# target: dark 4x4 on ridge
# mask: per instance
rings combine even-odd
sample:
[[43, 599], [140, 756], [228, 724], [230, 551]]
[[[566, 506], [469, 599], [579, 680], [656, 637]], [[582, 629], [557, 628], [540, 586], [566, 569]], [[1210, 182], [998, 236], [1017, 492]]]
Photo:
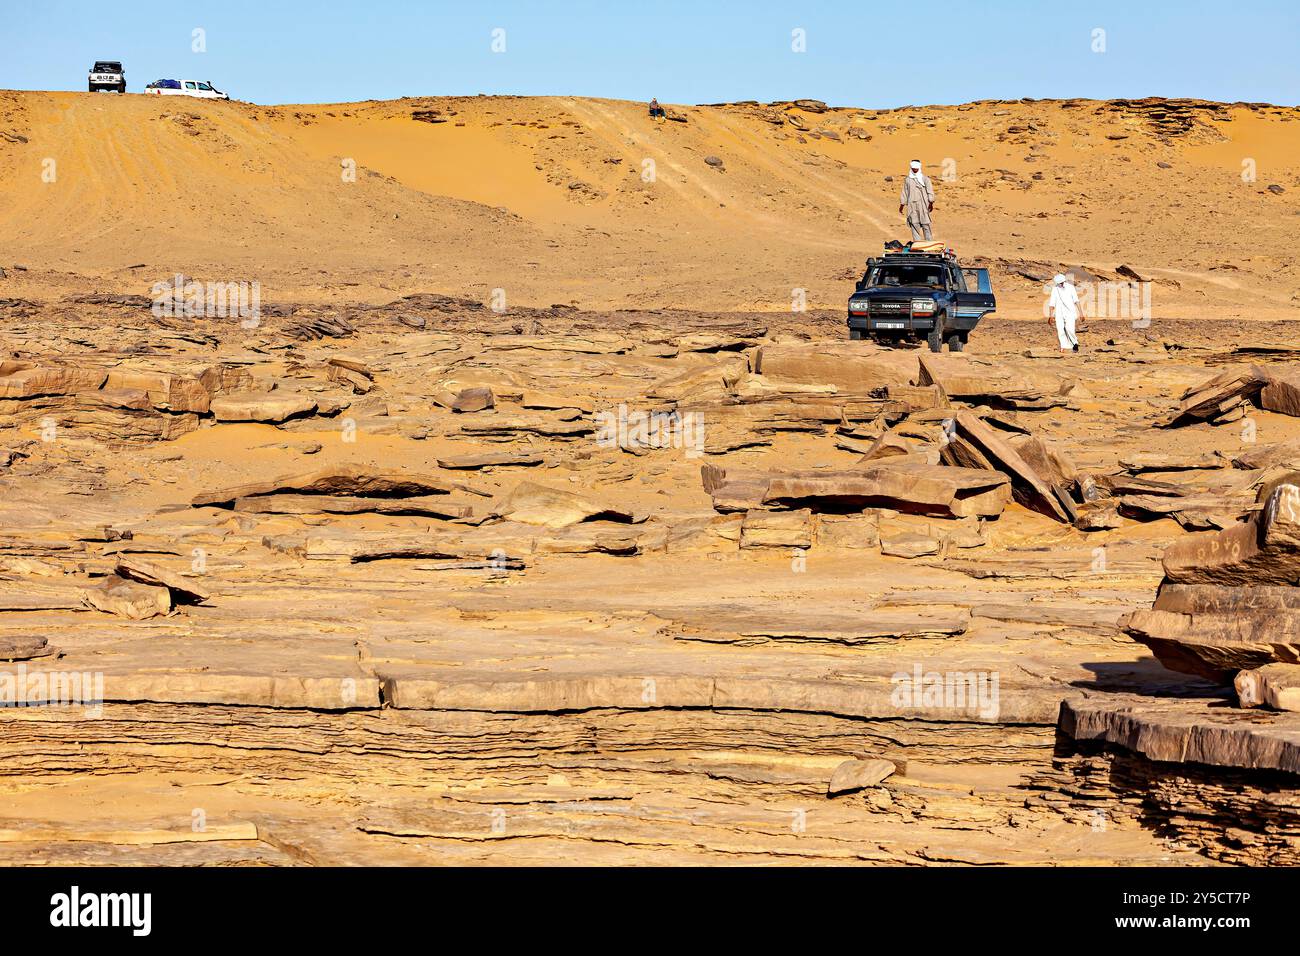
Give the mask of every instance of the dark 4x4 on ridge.
[[982, 317], [996, 310], [987, 269], [962, 269], [951, 249], [943, 247], [921, 252], [895, 242], [887, 243], [884, 256], [867, 260], [867, 268], [849, 301], [847, 323], [851, 340], [870, 338], [885, 346], [926, 339], [932, 352], [940, 352], [945, 341], [953, 352], [963, 350], [969, 334]]

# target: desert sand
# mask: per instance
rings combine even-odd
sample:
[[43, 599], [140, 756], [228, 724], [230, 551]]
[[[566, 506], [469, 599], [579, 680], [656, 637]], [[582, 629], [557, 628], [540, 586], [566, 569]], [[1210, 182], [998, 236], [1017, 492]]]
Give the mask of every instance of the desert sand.
[[[3, 311], [0, 631], [9, 673], [45, 676], [26, 703], [52, 703], [54, 677], [99, 679], [102, 704], [3, 708], [0, 862], [235, 864], [1293, 864], [1300, 861], [1300, 720], [1279, 682], [1261, 706], [1241, 707], [1232, 674], [1297, 661], [1296, 543], [1287, 488], [1300, 479], [1300, 347], [1290, 326], [1299, 293], [1295, 108], [1191, 102], [1005, 102], [881, 111], [787, 104], [668, 107], [674, 119], [651, 124], [643, 104], [574, 98], [464, 98], [281, 107], [81, 94], [0, 92], [0, 307]], [[1000, 304], [960, 356], [846, 341], [842, 308], [866, 257], [898, 235], [897, 190], [910, 157], [923, 157], [938, 189], [937, 231], [967, 262], [989, 266]], [[1067, 268], [1082, 281], [1150, 280], [1152, 321], [1090, 317], [1081, 353], [1062, 355], [1042, 314], [1044, 279]], [[259, 316], [158, 314], [155, 285], [179, 274], [201, 282], [258, 282]], [[1260, 544], [1239, 566], [1177, 550], [1246, 528]], [[926, 697], [926, 675], [971, 679], [971, 698]]]
[[[1121, 264], [1154, 281], [1153, 308], [1164, 318], [1287, 318], [1300, 287], [1293, 251], [1297, 241], [1296, 108], [1157, 101], [1144, 105], [1087, 101], [998, 102], [880, 111], [747, 105], [670, 107], [684, 122], [650, 122], [644, 104], [575, 98], [468, 98], [278, 107], [130, 95], [116, 100], [66, 93], [0, 93], [1, 239], [30, 273], [11, 277], [16, 295], [83, 286], [137, 293], [178, 271], [204, 280], [260, 280], [268, 300], [381, 302], [423, 291], [487, 301], [498, 287], [512, 304], [607, 309], [681, 308], [714, 311], [790, 311], [792, 288], [805, 289], [809, 307], [842, 308], [849, 282], [885, 240], [905, 233], [896, 202], [909, 159], [922, 158], [938, 192], [937, 233], [963, 257], [992, 264], [1004, 319], [1042, 315], [1042, 278], [1069, 266], [1081, 277], [1112, 278]], [[47, 157], [56, 161], [56, 183], [40, 179]], [[344, 182], [342, 161], [355, 161], [356, 182]], [[1253, 181], [1243, 181], [1244, 162], [1253, 162]]]

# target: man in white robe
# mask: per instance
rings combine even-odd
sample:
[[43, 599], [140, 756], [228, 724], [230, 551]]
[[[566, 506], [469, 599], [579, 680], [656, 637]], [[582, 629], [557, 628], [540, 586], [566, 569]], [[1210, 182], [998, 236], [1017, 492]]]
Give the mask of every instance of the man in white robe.
[[1063, 274], [1057, 274], [1054, 278], [1054, 282], [1049, 301], [1049, 308], [1054, 317], [1060, 348], [1064, 351], [1078, 351], [1079, 347], [1076, 331], [1076, 322], [1080, 315], [1078, 294], [1072, 282]]
[[931, 181], [921, 171], [922, 166], [920, 160], [912, 160], [910, 166], [910, 174], [904, 181], [900, 199], [899, 213], [906, 213], [906, 222], [910, 228], [913, 240], [932, 239], [931, 222], [930, 214], [933, 209], [935, 196]]

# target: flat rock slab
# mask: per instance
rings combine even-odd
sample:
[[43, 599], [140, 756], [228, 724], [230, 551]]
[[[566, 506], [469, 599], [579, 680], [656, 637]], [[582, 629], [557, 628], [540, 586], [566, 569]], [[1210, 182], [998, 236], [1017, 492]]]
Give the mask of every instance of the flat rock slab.
[[841, 511], [851, 507], [856, 510], [879, 507], [934, 514], [995, 516], [1002, 512], [1011, 495], [1009, 478], [1001, 473], [980, 469], [931, 465], [892, 466], [885, 464], [865, 466], [851, 471], [793, 473], [769, 478], [763, 502], [788, 506], [802, 504], [821, 510]]
[[399, 515], [414, 515], [438, 518], [465, 518], [473, 516], [474, 508], [472, 503], [445, 495], [431, 495], [385, 498], [323, 495], [277, 494], [237, 498], [233, 505], [235, 511], [250, 513], [279, 514], [358, 514], [365, 513]]
[[1256, 668], [1275, 661], [1300, 663], [1300, 611], [1268, 611], [1183, 614], [1152, 609], [1135, 611], [1123, 619], [1122, 626], [1130, 636], [1149, 647], [1162, 664], [1173, 670], [1198, 675], [1221, 684], [1229, 684], [1237, 670]]
[[108, 373], [103, 368], [85, 368], [72, 366], [42, 367], [31, 366], [13, 371], [0, 377], [0, 398], [24, 399], [52, 395], [64, 395], [95, 390], [105, 383]]
[[942, 543], [935, 538], [914, 532], [907, 531], [881, 537], [880, 546], [882, 555], [911, 559], [940, 553]]
[[787, 512], [768, 512], [754, 511], [748, 512], [743, 520], [739, 545], [742, 549], [770, 547], [792, 549], [806, 549], [812, 547], [814, 532], [811, 512], [805, 509]]
[[521, 435], [533, 435], [556, 438], [575, 438], [589, 435], [596, 431], [596, 424], [586, 421], [567, 421], [541, 416], [507, 415], [495, 410], [491, 416], [475, 417], [460, 424], [462, 434], [487, 437], [496, 436], [513, 439]]
[[341, 465], [264, 481], [247, 483], [201, 494], [192, 499], [192, 506], [197, 507], [216, 505], [230, 507], [237, 499], [282, 493], [357, 496], [415, 496], [450, 493], [461, 488], [458, 484], [437, 477], [351, 465]]
[[473, 454], [437, 459], [438, 467], [450, 470], [476, 470], [497, 467], [531, 467], [544, 464], [545, 460], [541, 455], [525, 453], [501, 452]]
[[760, 643], [769, 641], [823, 643], [851, 645], [893, 641], [904, 638], [940, 638], [962, 634], [969, 627], [970, 615], [964, 610], [955, 608], [942, 610], [898, 608], [866, 611], [853, 615], [830, 612], [770, 615], [758, 611], [747, 613], [721, 607], [698, 610], [690, 614], [663, 612], [662, 616], [673, 622], [670, 628], [672, 636], [679, 640], [695, 640], [714, 643]]
[[1023, 603], [996, 603], [976, 604], [971, 607], [971, 616], [1003, 621], [1039, 624], [1113, 632], [1118, 630], [1119, 622], [1126, 614], [1122, 609], [1082, 604], [1038, 603], [1027, 602]]
[[1028, 381], [1032, 377], [1024, 372], [1014, 375], [997, 372], [988, 366], [979, 364], [969, 356], [937, 355], [920, 355], [917, 386], [938, 386], [947, 397], [980, 402], [1003, 408], [1043, 409], [1065, 405], [1068, 400], [1061, 394], [1062, 382], [1055, 377], [1038, 374], [1039, 381]]
[[915, 369], [915, 359], [906, 353], [885, 351], [867, 351], [848, 343], [838, 344], [815, 343], [801, 346], [764, 346], [757, 351], [750, 370], [772, 380], [811, 384], [833, 385], [842, 390], [865, 394], [878, 387], [893, 385], [908, 385]]
[[1102, 699], [1072, 699], [1062, 702], [1058, 732], [1073, 740], [1101, 740], [1156, 761], [1178, 764], [1189, 763], [1226, 767], [1275, 769], [1300, 775], [1300, 714], [1282, 713], [1264, 716], [1257, 711], [1240, 711], [1226, 698], [1181, 698], [1153, 699], [1118, 693]]
[[1167, 472], [1189, 470], [1212, 470], [1226, 467], [1228, 463], [1226, 459], [1214, 453], [1186, 454], [1172, 453], [1147, 452], [1128, 455], [1120, 458], [1120, 466], [1133, 473], [1150, 472]]
[[235, 422], [257, 422], [277, 424], [299, 416], [314, 413], [318, 407], [316, 401], [308, 396], [244, 393], [227, 395], [213, 399], [209, 408], [216, 421]]

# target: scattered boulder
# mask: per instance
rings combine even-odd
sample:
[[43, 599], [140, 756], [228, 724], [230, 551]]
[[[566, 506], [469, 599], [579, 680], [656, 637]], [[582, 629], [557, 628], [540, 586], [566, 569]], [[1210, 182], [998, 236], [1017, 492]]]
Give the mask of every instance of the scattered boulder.
[[896, 771], [896, 766], [892, 761], [881, 759], [849, 759], [839, 764], [833, 772], [827, 788], [827, 796], [833, 796], [858, 791], [881, 783]]
[[564, 528], [577, 523], [592, 520], [603, 520], [631, 523], [646, 521], [646, 516], [602, 504], [569, 491], [552, 488], [532, 482], [522, 482], [509, 492], [495, 500], [489, 513], [490, 517], [550, 528]]
[[1278, 488], [1272, 493], [1263, 510], [1248, 521], [1221, 532], [1191, 536], [1175, 543], [1165, 552], [1163, 563], [1167, 582], [1188, 584], [1197, 583], [1231, 585], [1294, 585], [1300, 582], [1300, 489], [1292, 483]]
[[210, 598], [209, 592], [188, 578], [133, 555], [122, 555], [117, 560], [116, 573], [121, 577], [149, 585], [167, 588], [171, 594], [172, 600], [177, 603], [202, 603]]
[[882, 536], [880, 540], [881, 554], [888, 556], [911, 558], [939, 554], [941, 550], [941, 542], [936, 538], [910, 531], [903, 531], [890, 536]]
[[55, 655], [59, 653], [58, 648], [49, 645], [47, 638], [30, 635], [2, 635], [0, 639], [0, 660], [10, 662], [36, 659]]
[[1005, 438], [973, 413], [964, 410], [956, 412], [952, 419], [953, 431], [942, 452], [945, 463], [973, 469], [991, 469], [1005, 474], [1010, 478], [1014, 496], [1022, 505], [1069, 524], [1075, 519], [1075, 505], [1063, 486], [1074, 478], [1074, 467], [1038, 440], [1025, 436], [1019, 446], [1044, 469], [1042, 473], [1013, 446], [1012, 439]]
[[1234, 680], [1240, 707], [1250, 707], [1267, 706], [1276, 710], [1300, 712], [1300, 664], [1275, 662], [1253, 669], [1240, 671]]
[[1076, 528], [1082, 531], [1099, 531], [1116, 529], [1122, 526], [1124, 520], [1119, 512], [1116, 500], [1103, 500], [1086, 503], [1077, 507], [1076, 516], [1073, 523]]
[[1165, 667], [1227, 684], [1237, 670], [1252, 669], [1274, 662], [1300, 663], [1300, 566], [1300, 488], [1289, 483], [1273, 490], [1263, 511], [1244, 522], [1221, 531], [1192, 535], [1168, 548], [1164, 557], [1165, 578], [1152, 609], [1135, 611], [1123, 620], [1123, 628], [1135, 639], [1148, 646]]
[[374, 388], [373, 373], [365, 364], [355, 360], [339, 357], [335, 357], [328, 360], [326, 367], [328, 377], [332, 381], [349, 386], [355, 394], [367, 394]]
[[1179, 407], [1156, 424], [1160, 427], [1177, 427], [1201, 421], [1220, 424], [1239, 419], [1245, 405], [1257, 398], [1269, 379], [1258, 366], [1252, 366], [1230, 369], [1196, 386], [1188, 388], [1182, 395]]
[[172, 606], [171, 592], [167, 587], [137, 582], [117, 575], [108, 577], [102, 585], [85, 589], [83, 595], [87, 604], [96, 609], [133, 620], [143, 620], [170, 613]]
[[1286, 375], [1269, 375], [1266, 383], [1260, 390], [1258, 398], [1259, 404], [1263, 409], [1295, 417], [1300, 417], [1300, 372], [1292, 372]]
[[477, 386], [463, 389], [457, 394], [451, 404], [451, 411], [458, 413], [476, 412], [495, 408], [495, 398], [491, 387]]

